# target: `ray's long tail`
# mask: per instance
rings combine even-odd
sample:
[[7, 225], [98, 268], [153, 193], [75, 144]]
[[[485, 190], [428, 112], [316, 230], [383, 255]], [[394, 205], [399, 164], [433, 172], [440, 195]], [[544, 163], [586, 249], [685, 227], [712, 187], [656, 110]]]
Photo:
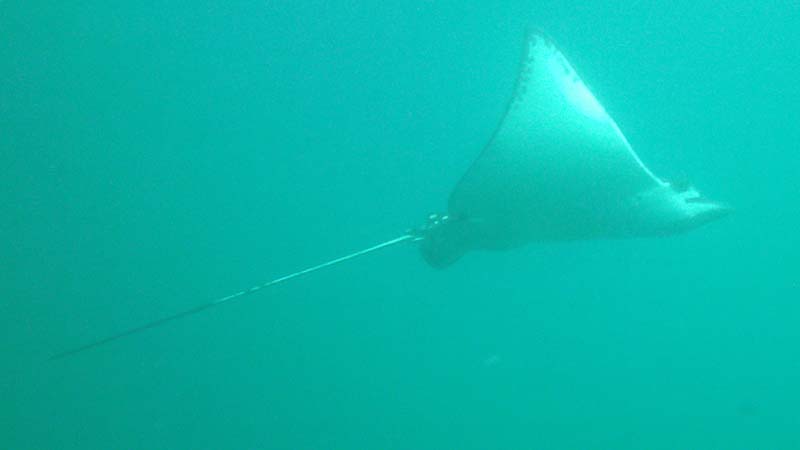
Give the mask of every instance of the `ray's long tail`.
[[51, 361], [61, 359], [81, 353], [138, 333], [196, 314], [211, 308], [246, 296], [270, 287], [313, 272], [345, 262], [404, 242], [420, 240], [420, 234], [410, 232], [401, 236], [361, 250], [299, 271], [286, 275], [232, 294], [194, 307], [141, 325], [60, 353], [55, 354], [49, 358]]

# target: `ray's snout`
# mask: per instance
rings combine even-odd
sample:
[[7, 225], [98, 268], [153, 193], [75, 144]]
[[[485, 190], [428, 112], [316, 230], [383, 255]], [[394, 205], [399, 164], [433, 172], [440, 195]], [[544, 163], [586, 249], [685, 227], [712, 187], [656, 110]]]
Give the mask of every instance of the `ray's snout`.
[[702, 201], [695, 201], [687, 203], [689, 215], [687, 219], [683, 221], [683, 225], [679, 227], [684, 231], [696, 228], [717, 220], [721, 219], [731, 214], [734, 210], [730, 205], [723, 203], [713, 201], [703, 198]]
[[708, 208], [697, 214], [696, 219], [699, 225], [711, 222], [725, 217], [733, 213], [735, 209], [731, 206], [723, 203], [713, 202], [709, 202]]
[[678, 231], [684, 231], [698, 227], [725, 217], [729, 215], [733, 212], [733, 208], [726, 203], [715, 201], [708, 198], [700, 194], [695, 188], [691, 187], [681, 190], [677, 190], [674, 185], [670, 185], [675, 193], [678, 197], [677, 209], [682, 211], [683, 219], [679, 219]]

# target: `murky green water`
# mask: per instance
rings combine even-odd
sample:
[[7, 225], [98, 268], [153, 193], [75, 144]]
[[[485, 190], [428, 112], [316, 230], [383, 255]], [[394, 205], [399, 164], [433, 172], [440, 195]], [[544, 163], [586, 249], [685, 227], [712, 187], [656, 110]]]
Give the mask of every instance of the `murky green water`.
[[[793, 2], [508, 2], [202, 2], [4, 2], [0, 3], [0, 292], [0, 447], [12, 449], [253, 449], [791, 449], [800, 447], [800, 330], [798, 138], [800, 8]], [[734, 204], [736, 215], [683, 236], [661, 239], [534, 245], [508, 253], [474, 253], [445, 271], [428, 269], [412, 245], [393, 249], [72, 358], [47, 363], [54, 353], [389, 238], [445, 207], [448, 192], [491, 136], [513, 89], [525, 29], [533, 24], [552, 34], [653, 172], [668, 178], [688, 178], [710, 197]]]

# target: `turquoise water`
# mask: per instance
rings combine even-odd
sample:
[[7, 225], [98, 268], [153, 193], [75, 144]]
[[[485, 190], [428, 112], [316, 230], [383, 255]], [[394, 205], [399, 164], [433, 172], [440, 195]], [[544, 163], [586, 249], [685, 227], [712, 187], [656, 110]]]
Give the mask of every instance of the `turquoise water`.
[[[0, 200], [0, 353], [0, 448], [252, 449], [800, 449], [800, 330], [798, 138], [800, 7], [794, 2], [546, 2], [411, 2], [334, 2], [1, 2], [0, 7]], [[398, 247], [69, 359], [47, 363], [49, 355], [398, 235], [444, 207], [450, 190], [490, 137], [512, 92], [525, 30], [533, 24], [552, 34], [653, 172], [665, 177], [690, 179], [709, 197], [734, 204], [736, 215], [675, 238], [535, 245], [504, 253], [473, 253], [443, 272], [426, 267], [413, 245]]]

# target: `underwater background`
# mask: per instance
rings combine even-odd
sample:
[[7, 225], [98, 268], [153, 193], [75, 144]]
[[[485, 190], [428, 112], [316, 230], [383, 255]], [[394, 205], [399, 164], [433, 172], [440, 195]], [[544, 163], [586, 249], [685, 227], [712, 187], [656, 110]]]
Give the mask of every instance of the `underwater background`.
[[[0, 449], [800, 449], [800, 181], [800, 83], [800, 4], [795, 1], [403, 1], [57, 2], [0, 2]], [[508, 252], [471, 254], [444, 272], [428, 268], [413, 245], [400, 246], [272, 288], [194, 317], [58, 361], [47, 360], [53, 354], [402, 234], [444, 208], [450, 190], [488, 141], [512, 93], [526, 29], [539, 26], [554, 38], [651, 170], [667, 179], [689, 179], [708, 197], [733, 204], [736, 214], [684, 235], [669, 238], [539, 244]]]

